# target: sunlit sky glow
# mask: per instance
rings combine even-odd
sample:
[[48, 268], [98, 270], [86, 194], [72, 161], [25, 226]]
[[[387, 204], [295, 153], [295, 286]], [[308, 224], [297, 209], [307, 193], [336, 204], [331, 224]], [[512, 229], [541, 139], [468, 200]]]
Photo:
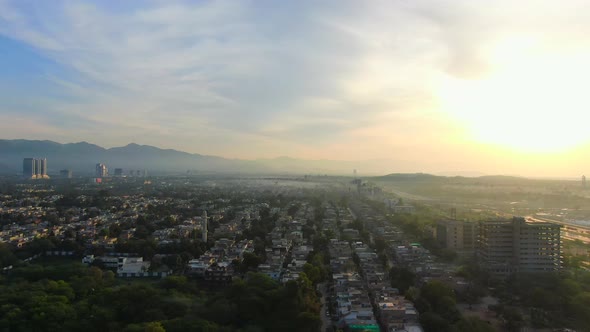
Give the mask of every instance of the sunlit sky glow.
[[577, 176], [590, 172], [590, 158], [584, 158], [590, 147], [590, 99], [586, 90], [590, 84], [590, 15], [586, 1], [496, 1], [492, 4], [475, 0], [388, 1], [46, 1], [0, 0], [0, 138], [48, 139], [63, 142], [87, 141], [107, 147], [126, 145], [131, 142], [218, 156], [250, 159], [289, 156], [307, 159], [382, 160], [384, 171], [415, 171], [434, 172], [459, 171], [537, 176]]

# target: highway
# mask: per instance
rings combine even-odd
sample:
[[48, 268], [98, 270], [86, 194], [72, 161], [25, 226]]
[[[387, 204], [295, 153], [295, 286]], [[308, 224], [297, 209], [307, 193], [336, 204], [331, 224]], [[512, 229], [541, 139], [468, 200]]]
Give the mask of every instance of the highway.
[[590, 227], [576, 224], [565, 221], [561, 221], [543, 217], [543, 218], [539, 217], [527, 216], [525, 220], [532, 222], [549, 222], [562, 225], [564, 226], [561, 232], [563, 239], [574, 240], [579, 240], [587, 244], [590, 244]]

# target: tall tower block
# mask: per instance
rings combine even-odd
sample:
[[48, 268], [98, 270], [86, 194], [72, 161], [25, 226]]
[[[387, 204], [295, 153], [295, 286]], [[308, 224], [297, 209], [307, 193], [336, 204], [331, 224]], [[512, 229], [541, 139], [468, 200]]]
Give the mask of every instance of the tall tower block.
[[34, 158], [24, 158], [23, 163], [23, 176], [26, 178], [32, 179], [36, 178], [37, 171], [36, 170], [36, 162]]
[[47, 173], [47, 160], [46, 158], [42, 158], [40, 159], [39, 160], [39, 169], [37, 170], [39, 179], [40, 178], [48, 178]]
[[47, 158], [23, 158], [23, 177], [30, 179], [48, 179], [47, 170]]

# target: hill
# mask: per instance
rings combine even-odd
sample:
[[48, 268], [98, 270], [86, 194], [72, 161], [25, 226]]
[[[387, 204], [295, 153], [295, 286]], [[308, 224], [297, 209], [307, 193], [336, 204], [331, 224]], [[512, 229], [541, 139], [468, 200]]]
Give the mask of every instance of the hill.
[[269, 174], [307, 174], [352, 175], [352, 169], [362, 169], [365, 174], [379, 174], [389, 164], [378, 161], [307, 160], [285, 157], [251, 160], [229, 159], [216, 156], [189, 153], [171, 149], [163, 149], [152, 146], [133, 143], [120, 147], [106, 148], [86, 142], [71, 143], [63, 144], [46, 140], [5, 140], [0, 140], [0, 174], [14, 174], [22, 172], [22, 158], [33, 157], [47, 158], [49, 174], [57, 174], [60, 169], [70, 169], [78, 175], [93, 175], [96, 163], [105, 163], [111, 171], [115, 168], [121, 168], [125, 170], [147, 170], [151, 173], [174, 173], [190, 171], [196, 173], [202, 172], [211, 173]]
[[96, 163], [105, 163], [111, 170], [115, 168], [122, 168], [126, 170], [145, 169], [158, 172], [185, 172], [189, 170], [204, 172], [244, 172], [248, 173], [269, 171], [262, 166], [249, 161], [233, 160], [212, 156], [188, 153], [170, 149], [161, 149], [156, 147], [132, 143], [125, 146], [106, 149], [97, 145], [84, 142], [62, 144], [51, 141], [21, 140], [0, 140], [0, 173], [13, 173], [22, 169], [22, 159], [28, 157], [38, 157], [47, 158], [49, 173], [56, 173], [61, 169], [70, 169], [81, 175], [93, 174]]

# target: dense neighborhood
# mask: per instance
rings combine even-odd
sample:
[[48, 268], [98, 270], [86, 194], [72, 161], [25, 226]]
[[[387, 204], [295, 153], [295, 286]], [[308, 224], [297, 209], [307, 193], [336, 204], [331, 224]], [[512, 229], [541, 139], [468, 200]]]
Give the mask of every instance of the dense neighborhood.
[[[60, 280], [67, 284], [93, 270], [109, 280], [99, 282], [107, 293], [124, 291], [128, 288], [143, 287], [149, 292], [172, 292], [168, 296], [183, 303], [183, 310], [173, 313], [162, 312], [158, 319], [113, 317], [111, 323], [102, 326], [108, 330], [148, 330], [153, 327], [174, 331], [187, 324], [205, 331], [284, 329], [299, 331], [470, 331], [519, 330], [525, 323], [525, 317], [487, 285], [504, 280], [502, 275], [486, 268], [487, 261], [473, 262], [476, 256], [474, 231], [488, 224], [469, 223], [457, 228], [457, 222], [438, 216], [426, 207], [403, 202], [372, 184], [356, 179], [324, 178], [205, 178], [189, 177], [114, 178], [100, 183], [74, 179], [3, 184], [0, 205], [3, 281], [8, 295], [17, 282], [42, 283], [52, 278], [48, 268], [75, 269], [71, 276]], [[264, 311], [283, 310], [280, 305], [264, 309], [262, 313], [243, 316], [239, 302], [220, 302], [222, 298], [234, 297], [257, 287], [260, 301], [298, 301], [291, 316], [297, 323], [285, 328], [286, 321], [261, 321]], [[91, 293], [77, 293], [73, 287], [74, 296], [62, 304], [71, 307], [77, 320], [93, 320], [77, 307], [94, 297]], [[27, 321], [31, 313], [5, 305], [1, 316], [14, 318], [0, 321], [4, 328], [17, 331], [16, 318]], [[285, 299], [266, 292], [298, 292], [300, 297]], [[215, 310], [238, 310], [222, 320]], [[55, 326], [62, 326], [69, 317], [56, 315]], [[457, 229], [463, 232], [457, 243]]]

